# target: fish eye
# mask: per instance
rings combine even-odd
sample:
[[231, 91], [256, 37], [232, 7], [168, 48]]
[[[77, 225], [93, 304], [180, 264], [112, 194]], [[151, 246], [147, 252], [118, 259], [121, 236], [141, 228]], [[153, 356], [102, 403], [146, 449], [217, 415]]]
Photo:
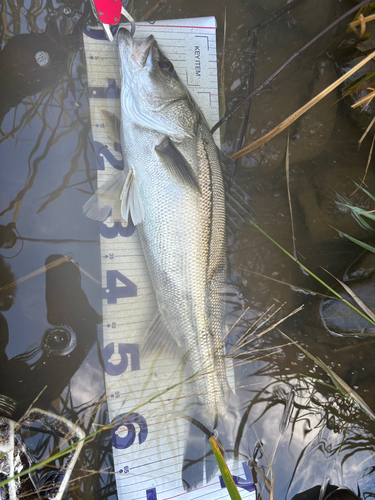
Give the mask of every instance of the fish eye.
[[170, 73], [172, 72], [174, 68], [172, 63], [168, 59], [164, 59], [159, 62], [159, 66], [160, 66], [162, 70], [168, 73]]

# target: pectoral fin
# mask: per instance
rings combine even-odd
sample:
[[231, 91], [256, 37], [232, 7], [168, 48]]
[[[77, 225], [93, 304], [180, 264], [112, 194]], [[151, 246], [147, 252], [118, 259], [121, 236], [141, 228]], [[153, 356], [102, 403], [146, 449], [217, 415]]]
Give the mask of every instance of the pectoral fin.
[[124, 220], [128, 221], [129, 215], [131, 216], [134, 226], [142, 222], [144, 218], [144, 211], [143, 204], [140, 193], [136, 176], [133, 170], [134, 169], [130, 169], [125, 181], [123, 187], [120, 197], [121, 201], [121, 213]]
[[163, 321], [160, 313], [158, 312], [154, 318], [150, 325], [144, 342], [141, 347], [141, 351], [142, 355], [150, 355], [162, 350], [166, 354], [173, 356], [178, 356], [182, 354], [177, 344], [169, 332], [168, 328]]
[[112, 217], [113, 221], [121, 221], [122, 219], [120, 211], [120, 195], [122, 187], [124, 183], [124, 172], [117, 173], [119, 174], [114, 175], [98, 189], [94, 195], [87, 201], [83, 207], [83, 212], [90, 218], [95, 220], [104, 221], [109, 215], [112, 210]]
[[194, 171], [182, 154], [176, 147], [170, 139], [166, 137], [159, 145], [155, 147], [155, 151], [161, 162], [169, 173], [173, 177], [178, 181], [190, 187], [200, 193], [200, 186], [196, 175]]

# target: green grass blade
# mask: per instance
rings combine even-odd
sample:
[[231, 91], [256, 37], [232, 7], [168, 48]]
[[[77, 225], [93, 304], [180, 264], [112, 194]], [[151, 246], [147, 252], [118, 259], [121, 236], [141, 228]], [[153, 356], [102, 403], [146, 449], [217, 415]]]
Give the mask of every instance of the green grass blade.
[[375, 230], [373, 228], [363, 221], [363, 217], [367, 217], [368, 219], [373, 220], [375, 221], [375, 214], [373, 213], [366, 213], [365, 209], [354, 206], [347, 204], [346, 206], [350, 209], [351, 209], [355, 217], [356, 217], [361, 220], [361, 222], [365, 224], [368, 229], [373, 230]]
[[372, 246], [365, 243], [350, 236], [344, 233], [340, 233], [348, 239], [357, 244], [363, 248], [373, 253], [375, 253], [375, 247]]
[[[357, 216], [363, 218], [361, 217], [366, 217], [371, 220], [375, 221], [375, 213], [367, 213], [363, 211], [363, 208], [358, 214]], [[374, 230], [373, 227], [372, 230]]]
[[373, 231], [375, 230], [363, 219], [363, 217], [357, 214], [355, 214], [353, 215], [357, 218], [361, 225], [362, 225], [367, 229]]
[[331, 228], [335, 230], [341, 235], [365, 249], [373, 253], [375, 253], [375, 247], [374, 247], [355, 238], [350, 236], [343, 232], [337, 229], [332, 226], [330, 226]]
[[214, 455], [219, 467], [222, 476], [226, 486], [231, 499], [234, 500], [241, 500], [241, 497], [238, 491], [237, 487], [227, 466], [223, 456], [220, 450], [219, 445], [217, 441], [213, 435], [209, 439]]
[[362, 78], [355, 83], [346, 89], [349, 91], [351, 91], [355, 89], [361, 85], [363, 83], [369, 80], [375, 76], [375, 72], [370, 72], [372, 73], [367, 74]]
[[[372, 194], [362, 186], [359, 188], [364, 192], [375, 202], [375, 196]], [[359, 187], [359, 184], [355, 183], [356, 186]]]
[[143, 407], [159, 398], [170, 391], [192, 380], [197, 375], [193, 374], [182, 381], [172, 385], [156, 395], [151, 397], [146, 401], [140, 404], [125, 414], [118, 417], [111, 422], [101, 427], [73, 444], [68, 446], [63, 450], [56, 453], [37, 463], [26, 469], [25, 469], [11, 477], [8, 477], [0, 482], [0, 489], [8, 484], [12, 481], [22, 477], [66, 455], [73, 451], [83, 443], [93, 440], [99, 433], [107, 430], [111, 430], [116, 423], [125, 418], [133, 412], [139, 411]]
[[340, 205], [348, 208], [352, 213], [359, 223], [369, 230], [374, 231], [374, 230], [362, 217], [366, 217], [372, 220], [375, 220], [375, 218], [374, 214], [367, 214], [363, 213], [363, 209], [361, 209], [358, 207], [349, 204], [343, 203], [337, 203]]
[[[297, 259], [295, 258], [277, 242], [251, 220], [247, 222], [256, 228], [272, 242], [295, 262], [301, 267], [311, 276], [325, 287], [343, 302], [350, 307], [369, 322], [375, 326], [375, 322], [372, 320], [365, 314], [347, 300], [342, 297], [339, 293], [332, 288], [321, 279], [313, 273]], [[375, 248], [368, 245], [367, 246], [373, 249], [372, 250], [375, 254]], [[350, 239], [355, 240], [350, 237], [346, 235]], [[337, 230], [337, 231], [344, 235], [344, 234]]]
[[[373, 214], [365, 214], [367, 213], [360, 212], [359, 214], [355, 214], [355, 217], [359, 219], [357, 220], [360, 220], [362, 224], [364, 224], [364, 220], [363, 217], [365, 217], [371, 220], [375, 221], [375, 215]], [[368, 225], [373, 232], [374, 230], [374, 228], [373, 228], [366, 223], [365, 226], [367, 227]]]
[[294, 341], [287, 335], [278, 329], [279, 332], [292, 343], [296, 345], [302, 352], [312, 360], [326, 372], [329, 376], [331, 380], [336, 388], [344, 397], [349, 399], [361, 410], [369, 417], [373, 420], [375, 420], [375, 416], [374, 412], [370, 409], [366, 402], [340, 377], [319, 358], [314, 356], [308, 351], [302, 347], [299, 343]]
[[[337, 202], [340, 205], [350, 209], [353, 213], [367, 229], [375, 230], [365, 222], [364, 223], [363, 217], [366, 217], [371, 220], [375, 221], [375, 213], [366, 213], [366, 210], [358, 207], [352, 204], [347, 200], [335, 191], [334, 191], [337, 196], [341, 201]], [[369, 192], [365, 189], [361, 187], [356, 183], [354, 184], [365, 192], [373, 201], [375, 201], [375, 197]]]

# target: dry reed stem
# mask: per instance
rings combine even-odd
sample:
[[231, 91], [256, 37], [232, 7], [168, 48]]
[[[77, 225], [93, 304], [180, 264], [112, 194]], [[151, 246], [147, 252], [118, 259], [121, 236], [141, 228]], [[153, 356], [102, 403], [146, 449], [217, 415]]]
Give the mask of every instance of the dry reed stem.
[[7, 289], [12, 288], [25, 281], [29, 279], [37, 276], [44, 273], [48, 270], [58, 266], [63, 263], [70, 262], [76, 266], [81, 272], [87, 276], [97, 284], [101, 285], [101, 283], [93, 277], [86, 271], [81, 268], [76, 262], [74, 262], [72, 258], [68, 256], [64, 256], [50, 263], [49, 264], [38, 269], [20, 279], [6, 285], [0, 288], [0, 292]]
[[[269, 358], [275, 354], [283, 352], [283, 348], [288, 346], [292, 344], [289, 343], [285, 343], [287, 344], [284, 344], [280, 347], [273, 347], [271, 352], [267, 353], [265, 353], [256, 357], [252, 357], [251, 359], [241, 360], [240, 355], [236, 355], [231, 359], [236, 360], [236, 365], [235, 363], [236, 368], [246, 365], [251, 362], [251, 363], [257, 361], [263, 360]], [[251, 386], [259, 385], [259, 383], [253, 383], [255, 384], [250, 384], [244, 385], [240, 387], [236, 387], [236, 390], [242, 388], [253, 387]], [[247, 356], [250, 353], [246, 353]]]
[[365, 138], [373, 125], [375, 122], [375, 115], [366, 129], [364, 133], [359, 140], [358, 149], [359, 150], [362, 143]]
[[372, 91], [365, 96], [361, 98], [352, 105], [350, 106], [354, 109], [362, 105], [363, 104], [365, 104], [365, 107], [369, 105], [372, 100], [375, 96], [375, 89], [372, 87], [367, 87], [367, 89]]
[[[227, 355], [231, 355], [231, 353], [241, 348], [246, 344], [256, 339], [256, 337], [252, 337], [252, 339], [245, 342], [247, 335], [254, 335], [256, 331], [264, 325], [281, 309], [284, 304], [277, 309], [269, 316], [267, 318], [264, 322], [260, 323], [263, 318], [268, 314], [275, 305], [274, 304], [268, 308], [266, 312], [261, 315], [251, 326], [237, 341], [233, 346]], [[259, 322], [259, 324], [253, 331], [253, 329]]]
[[[264, 449], [262, 442], [260, 440], [254, 428], [254, 430], [258, 441], [263, 452], [264, 457], [265, 457], [269, 467], [269, 469], [266, 476], [265, 475], [261, 473], [265, 481], [266, 483], [267, 481], [270, 486], [270, 500], [274, 500], [274, 475], [272, 465]], [[271, 475], [271, 480], [268, 479], [268, 473], [272, 474]], [[263, 491], [264, 486], [263, 484], [262, 493]], [[257, 468], [259, 471], [261, 470]], [[260, 497], [261, 499], [261, 494]]]
[[362, 28], [363, 23], [365, 24], [370, 21], [375, 20], [375, 14], [370, 15], [366, 17], [363, 16], [363, 14], [360, 14], [359, 19], [350, 23], [349, 23], [348, 27], [352, 29], [354, 28], [352, 27], [361, 26]]
[[357, 21], [357, 26], [360, 25], [360, 31], [354, 26], [354, 22], [353, 22], [351, 27], [349, 23], [349, 26], [353, 31], [359, 38], [363, 38], [366, 33], [366, 22], [364, 17], [363, 14], [360, 14]]
[[[245, 338], [248, 334], [252, 334], [254, 332], [251, 332], [252, 328], [263, 319], [262, 318], [275, 306], [273, 305], [268, 308], [266, 312], [261, 315], [251, 326], [236, 342], [232, 347], [228, 354], [229, 356], [231, 352], [236, 350], [240, 348], [241, 344], [244, 340]], [[241, 318], [242, 318], [249, 308], [246, 309], [246, 310], [240, 317], [233, 326], [232, 329], [238, 323]], [[228, 334], [230, 333], [229, 331]]]
[[360, 36], [360, 38], [363, 38], [366, 32], [366, 22], [364, 17], [363, 14], [360, 14], [359, 19], [361, 27]]
[[257, 340], [271, 330], [275, 328], [283, 322], [290, 317], [294, 315], [303, 309], [304, 305], [302, 305], [283, 318], [272, 325], [265, 330], [260, 333], [255, 337], [254, 337], [241, 345], [241, 347], [243, 347], [252, 342], [255, 340]]
[[363, 212], [359, 212], [358, 215], [363, 215], [370, 214], [375, 212], [375, 209], [373, 210]]
[[[278, 280], [269, 276], [258, 273], [254, 271], [252, 271], [240, 266], [238, 269], [253, 274], [262, 278], [267, 279], [294, 289], [298, 291], [300, 291], [316, 296], [320, 296], [322, 297], [331, 299], [332, 297], [326, 294], [321, 293], [305, 288], [303, 288], [285, 281]], [[367, 213], [371, 213], [373, 212], [369, 212]], [[366, 213], [368, 212], [363, 212]]]
[[289, 174], [290, 172], [289, 165], [290, 167], [289, 158], [289, 146], [290, 142], [289, 137], [289, 131], [288, 134], [286, 152], [286, 161], [285, 159], [286, 177], [287, 186], [288, 200], [291, 220], [292, 239], [293, 247], [293, 253], [295, 258], [297, 259], [296, 246], [296, 242], [294, 229], [293, 214], [291, 197], [290, 188], [290, 178]]
[[326, 270], [326, 272], [336, 279], [337, 281], [346, 291], [353, 299], [362, 310], [374, 321], [375, 321], [375, 315], [364, 303], [353, 291], [352, 289], [343, 282]]
[[[271, 309], [275, 307], [275, 304], [273, 304], [254, 322], [245, 334], [246, 336], [248, 333], [253, 334], [256, 332], [259, 327], [257, 327], [252, 333], [251, 331], [257, 324], [261, 322], [261, 321], [266, 315], [270, 313]], [[279, 310], [281, 309], [279, 307], [276, 311], [271, 314], [272, 315], [267, 318], [267, 321]], [[262, 323], [262, 325], [264, 324], [266, 323]]]
[[355, 405], [364, 412], [367, 416], [373, 420], [375, 420], [375, 414], [363, 399], [359, 396], [357, 392], [353, 389], [344, 381], [330, 368], [319, 358], [313, 355], [299, 344], [298, 342], [294, 341], [287, 335], [279, 329], [278, 330], [281, 334], [297, 347], [307, 356], [311, 359], [327, 373], [331, 379], [335, 386], [337, 390], [345, 396], [350, 398]]
[[0, 291], [2, 291], [13, 287], [29, 279], [37, 276], [47, 271], [47, 270], [57, 266], [63, 263], [64, 262], [71, 261], [70, 257], [65, 256], [61, 258], [54, 261], [46, 266], [44, 266], [29, 274], [24, 277], [0, 288]]
[[[249, 333], [254, 336], [255, 333], [262, 327], [274, 316], [281, 310], [284, 305], [286, 305], [286, 301], [284, 303], [271, 313], [264, 322], [257, 321], [253, 324], [246, 334]], [[259, 320], [262, 320], [265, 316], [265, 315], [269, 313], [274, 306], [275, 308], [275, 304], [271, 305], [265, 313], [265, 314], [260, 317]], [[255, 329], [252, 328], [256, 325], [257, 325]], [[255, 338], [257, 337], [252, 337]]]
[[224, 116], [226, 111], [225, 98], [225, 60], [226, 42], [227, 28], [227, 24], [226, 5], [225, 7], [224, 16], [223, 37], [223, 53], [221, 63], [221, 86], [220, 84], [222, 97], [223, 111], [222, 109], [223, 113]]
[[240, 321], [245, 316], [247, 312], [250, 308], [251, 307], [247, 307], [243, 313], [241, 315], [235, 322], [229, 330], [225, 335], [223, 338], [223, 341], [227, 338], [232, 331]]
[[160, 6], [167, 2], [167, 0], [159, 0], [158, 2], [147, 11], [146, 12], [143, 16], [141, 20], [144, 21], [148, 20], [148, 18], [156, 12]]
[[335, 353], [353, 349], [360, 347], [362, 348], [364, 346], [370, 344], [375, 343], [375, 339], [365, 342], [361, 342], [361, 343], [356, 345], [352, 344], [346, 346], [341, 348], [335, 349], [331, 352]]
[[365, 182], [368, 171], [372, 156], [374, 145], [375, 138], [375, 134], [374, 134], [370, 150], [366, 167], [365, 172], [360, 184], [350, 195], [350, 197], [354, 195], [361, 187]]
[[375, 57], [375, 51], [374, 51], [354, 67], [321, 92], [307, 103], [268, 133], [248, 146], [242, 149], [238, 152], [232, 155], [233, 160], [239, 158], [253, 151], [266, 143], [286, 129], [299, 118], [316, 104], [322, 100], [326, 96], [335, 89], [342, 83], [355, 73], [369, 61]]
[[92, 281], [101, 286], [102, 284], [101, 282], [92, 276], [86, 271], [81, 267], [80, 267], [78, 263], [74, 262], [75, 261], [71, 259], [71, 261], [78, 269], [81, 272], [92, 280]]
[[14, 427], [14, 431], [15, 433], [18, 432], [18, 428], [22, 425], [20, 423], [25, 416], [29, 413], [33, 406], [37, 401], [45, 390], [46, 390], [48, 386], [46, 385], [39, 393], [34, 399], [22, 416], [15, 425]]

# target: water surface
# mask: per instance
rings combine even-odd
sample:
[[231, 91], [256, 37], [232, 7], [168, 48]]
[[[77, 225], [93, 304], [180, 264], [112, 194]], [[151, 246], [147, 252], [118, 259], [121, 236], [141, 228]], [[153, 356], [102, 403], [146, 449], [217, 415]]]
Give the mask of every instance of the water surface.
[[[85, 217], [81, 208], [96, 188], [96, 161], [91, 132], [85, 57], [81, 33], [85, 26], [95, 23], [88, 2], [5, 2], [1, 4], [0, 43], [0, 147], [1, 169], [0, 224], [7, 241], [13, 238], [3, 227], [14, 221], [17, 240], [13, 248], [1, 248], [0, 288], [41, 269], [41, 273], [0, 292], [0, 347], [1, 393], [18, 401], [14, 418], [18, 419], [47, 384], [50, 388], [39, 396], [38, 405], [76, 421], [92, 407], [93, 417], [82, 424], [88, 433], [94, 429], [93, 422], [108, 423], [105, 402], [93, 407], [105, 393], [101, 349], [101, 284], [98, 223]], [[237, 437], [244, 461], [252, 457], [260, 439], [264, 448], [258, 452], [259, 467], [267, 474], [271, 459], [274, 479], [274, 498], [291, 498], [329, 480], [332, 484], [361, 492], [362, 498], [374, 498], [374, 424], [367, 414], [336, 390], [327, 374], [273, 328], [262, 338], [237, 351], [236, 383], [244, 417]], [[372, 290], [373, 260], [361, 255], [362, 249], [340, 236], [331, 226], [370, 243], [373, 233], [362, 228], [350, 214], [337, 208], [336, 193], [347, 197], [364, 173], [372, 137], [367, 137], [358, 152], [358, 141], [372, 116], [354, 112], [347, 101], [336, 102], [341, 95], [335, 92], [290, 128], [290, 185], [297, 259], [333, 287], [338, 284], [326, 271], [341, 279], [362, 279], [366, 290]], [[241, 230], [228, 234], [228, 282], [232, 285], [228, 303], [232, 320], [242, 317], [232, 335], [234, 341], [246, 332], [259, 316], [279, 309], [267, 323], [267, 327], [303, 305], [303, 310], [280, 325], [280, 329], [315, 356], [321, 358], [375, 410], [374, 361], [375, 344], [370, 336], [333, 335], [324, 328], [319, 315], [321, 286], [255, 228], [244, 224]], [[287, 3], [274, 1], [198, 2], [194, 1], [154, 2], [141, 0], [133, 5], [135, 18], [151, 20], [215, 15], [218, 25], [219, 63], [222, 55], [224, 13], [226, 6], [225, 88], [226, 106], [229, 110], [247, 95], [249, 85], [257, 86], [286, 59], [354, 3], [316, 1], [290, 2], [290, 12], [259, 30], [254, 45], [254, 29]], [[342, 58], [326, 55], [332, 43], [345, 30], [345, 23], [338, 26], [299, 57], [252, 101], [244, 144], [259, 138], [336, 78]], [[291, 214], [288, 199], [285, 162], [287, 132], [239, 161], [235, 181], [250, 198], [255, 222], [289, 252], [293, 252]], [[62, 324], [70, 326], [77, 335], [77, 347], [68, 362], [60, 356], [51, 359], [40, 347], [47, 330]], [[90, 474], [76, 482], [66, 497], [101, 498], [116, 496], [114, 474]], [[112, 465], [110, 433], [103, 432], [97, 440], [85, 446], [76, 468], [100, 471]], [[244, 107], [226, 124], [222, 147], [224, 164], [228, 175], [245, 112]], [[290, 422], [280, 427], [284, 409], [293, 388], [294, 398]], [[43, 68], [35, 59], [35, 53], [48, 54], [49, 64]], [[374, 175], [370, 164], [366, 187], [374, 193]], [[47, 266], [64, 255], [73, 259], [56, 267]], [[365, 209], [375, 208], [366, 197], [356, 196]], [[262, 498], [267, 498], [267, 484], [260, 478]]]

